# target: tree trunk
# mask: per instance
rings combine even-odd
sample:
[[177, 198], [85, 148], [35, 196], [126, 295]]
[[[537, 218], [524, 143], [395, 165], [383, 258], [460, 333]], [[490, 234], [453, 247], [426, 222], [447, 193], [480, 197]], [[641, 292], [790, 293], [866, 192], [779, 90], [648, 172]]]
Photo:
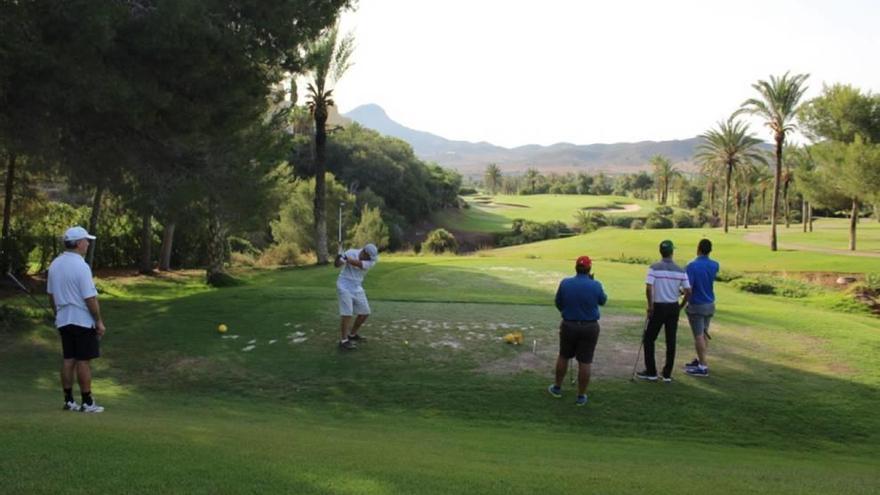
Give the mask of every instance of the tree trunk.
[[209, 214], [208, 232], [209, 236], [207, 249], [208, 263], [206, 274], [206, 280], [209, 285], [223, 285], [229, 277], [225, 270], [225, 265], [227, 253], [226, 241], [227, 243], [226, 231], [216, 211], [216, 207], [211, 207]]
[[327, 230], [325, 202], [326, 194], [326, 180], [325, 176], [326, 168], [325, 159], [326, 137], [326, 123], [327, 117], [326, 108], [324, 111], [316, 110], [315, 115], [316, 130], [315, 139], [315, 193], [313, 209], [314, 213], [315, 239], [317, 262], [318, 266], [327, 264], [329, 259], [327, 239]]
[[808, 203], [805, 199], [802, 202], [802, 222], [803, 232], [806, 233], [808, 228]]
[[[99, 227], [97, 227], [100, 216], [102, 198], [105, 188], [103, 180], [99, 180], [94, 194], [88, 229], [90, 234], [95, 235]], [[90, 243], [87, 255], [88, 263], [93, 270], [95, 269], [94, 258], [97, 244], [97, 240], [94, 240]]]
[[149, 212], [142, 214], [141, 247], [141, 254], [139, 266], [139, 273], [144, 274], [152, 274], [152, 221], [152, 216]]
[[15, 168], [17, 157], [15, 153], [10, 152], [8, 156], [5, 190], [4, 206], [2, 230], [2, 259], [0, 259], [0, 268], [2, 268], [3, 273], [7, 273], [11, 269], [23, 269], [23, 267], [10, 267], [10, 252], [12, 248], [12, 240], [10, 237], [11, 212], [14, 189]]
[[174, 234], [176, 226], [176, 222], [170, 221], [164, 226], [162, 243], [160, 251], [159, 270], [162, 271], [170, 271], [170, 264]]
[[777, 251], [778, 247], [777, 238], [777, 223], [779, 200], [781, 177], [784, 134], [775, 135], [776, 147], [776, 165], [774, 181], [774, 188], [771, 209], [771, 224], [770, 247], [771, 251]]
[[751, 191], [746, 193], [745, 202], [745, 209], [743, 221], [745, 229], [748, 229], [749, 221], [749, 213], [751, 205], [751, 201], [752, 195]]
[[809, 229], [809, 232], [813, 232], [813, 208], [812, 203], [809, 203], [808, 206]]
[[856, 228], [858, 216], [858, 207], [859, 207], [857, 199], [853, 197], [852, 202], [852, 206], [850, 226], [849, 233], [849, 250], [854, 251], [856, 250]]
[[740, 224], [740, 214], [741, 194], [739, 190], [735, 190], [733, 196], [734, 196], [735, 214], [735, 228], [738, 229]]
[[787, 179], [783, 184], [783, 197], [784, 209], [785, 223], [786, 229], [790, 228], [790, 208], [788, 194], [789, 186], [789, 182]]
[[710, 209], [713, 217], [717, 217], [716, 199], [714, 179], [709, 181], [709, 191]]
[[724, 199], [723, 208], [723, 229], [724, 233], [728, 233], [728, 207], [730, 190], [730, 186], [732, 171], [732, 163], [728, 163], [726, 174]]
[[766, 216], [766, 188], [762, 189], [761, 202], [761, 215], [762, 221]]

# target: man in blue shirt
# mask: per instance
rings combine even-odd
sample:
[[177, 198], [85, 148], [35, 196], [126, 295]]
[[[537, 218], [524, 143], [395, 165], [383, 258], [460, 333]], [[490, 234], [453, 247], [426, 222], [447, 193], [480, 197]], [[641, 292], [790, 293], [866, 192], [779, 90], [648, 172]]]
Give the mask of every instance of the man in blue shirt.
[[713, 283], [720, 267], [719, 263], [709, 258], [712, 248], [712, 243], [707, 239], [703, 239], [698, 243], [697, 257], [687, 265], [686, 270], [689, 281], [692, 288], [692, 294], [686, 309], [689, 321], [694, 337], [697, 359], [685, 365], [685, 371], [688, 375], [700, 377], [708, 377], [708, 364], [706, 358], [710, 322], [715, 310], [715, 299]]
[[601, 284], [595, 280], [591, 272], [592, 262], [588, 256], [577, 257], [575, 266], [576, 276], [564, 279], [559, 285], [555, 299], [555, 304], [562, 317], [559, 334], [560, 342], [555, 371], [555, 382], [547, 388], [549, 392], [554, 398], [562, 398], [561, 387], [566, 374], [568, 361], [576, 356], [578, 363], [578, 394], [575, 405], [582, 406], [587, 403], [586, 390], [590, 380], [591, 365], [600, 330], [598, 322], [600, 315], [598, 306], [606, 304], [607, 297]]

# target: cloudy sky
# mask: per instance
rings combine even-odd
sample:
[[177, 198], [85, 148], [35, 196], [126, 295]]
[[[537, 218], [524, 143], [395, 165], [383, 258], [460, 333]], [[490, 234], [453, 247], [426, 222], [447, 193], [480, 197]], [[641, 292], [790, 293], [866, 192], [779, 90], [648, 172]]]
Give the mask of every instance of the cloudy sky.
[[[745, 99], [754, 95], [750, 85], [758, 79], [788, 71], [810, 73], [808, 97], [818, 94], [823, 83], [846, 82], [867, 90], [880, 92], [880, 28], [880, 2], [851, 0], [690, 1], [686, 0], [547, 1], [507, 0], [359, 0], [357, 10], [343, 15], [342, 30], [354, 32], [357, 42], [353, 66], [336, 87], [336, 101], [343, 113], [365, 103], [378, 103], [399, 123], [454, 139], [490, 142], [505, 146], [567, 142], [579, 144], [688, 138], [697, 135], [731, 113]], [[755, 127], [761, 138], [770, 138], [765, 130]]]

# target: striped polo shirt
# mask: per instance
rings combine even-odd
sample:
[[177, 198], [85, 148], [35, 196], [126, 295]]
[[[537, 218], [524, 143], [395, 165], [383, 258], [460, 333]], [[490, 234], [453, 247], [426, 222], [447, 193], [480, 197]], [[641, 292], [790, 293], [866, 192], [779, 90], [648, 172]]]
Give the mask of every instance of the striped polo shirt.
[[664, 259], [651, 265], [646, 278], [646, 284], [653, 286], [653, 295], [654, 303], [677, 303], [682, 289], [690, 289], [690, 284], [685, 270], [673, 262], [671, 258], [664, 258]]

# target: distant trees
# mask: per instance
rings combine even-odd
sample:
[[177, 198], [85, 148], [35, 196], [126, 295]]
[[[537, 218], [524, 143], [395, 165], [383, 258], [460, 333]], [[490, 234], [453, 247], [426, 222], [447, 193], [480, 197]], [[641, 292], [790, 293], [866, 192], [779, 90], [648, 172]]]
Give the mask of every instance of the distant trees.
[[657, 201], [662, 205], [666, 205], [670, 184], [676, 174], [676, 170], [669, 159], [661, 155], [655, 155], [650, 160], [654, 174], [654, 179], [657, 189]]
[[758, 92], [759, 97], [746, 100], [742, 105], [738, 113], [745, 113], [758, 116], [764, 120], [766, 126], [770, 128], [774, 135], [776, 164], [772, 205], [771, 212], [771, 230], [770, 247], [772, 251], [777, 251], [777, 232], [776, 225], [778, 216], [779, 196], [782, 179], [783, 161], [783, 149], [787, 133], [795, 128], [794, 121], [798, 113], [801, 99], [807, 88], [805, 84], [809, 74], [799, 74], [791, 75], [788, 71], [780, 77], [770, 76], [769, 81], [761, 80], [751, 86]]
[[324, 175], [326, 170], [326, 154], [328, 108], [335, 105], [332, 95], [333, 91], [328, 85], [337, 82], [351, 65], [351, 57], [354, 47], [354, 38], [350, 33], [338, 40], [338, 25], [334, 25], [326, 30], [321, 36], [306, 47], [306, 63], [313, 80], [308, 86], [308, 107], [314, 119], [315, 125], [315, 144], [314, 167], [315, 186], [314, 209], [314, 226], [316, 233], [316, 252], [318, 264], [327, 264], [329, 259], [327, 240], [327, 225], [326, 212], [324, 207], [325, 189]]
[[487, 166], [483, 176], [485, 185], [488, 192], [492, 195], [496, 195], [501, 186], [502, 174], [500, 169], [497, 164], [493, 163]]
[[735, 119], [732, 115], [728, 120], [719, 122], [716, 127], [701, 135], [704, 141], [698, 147], [695, 158], [704, 166], [704, 170], [709, 170], [723, 168], [724, 175], [723, 229], [727, 234], [729, 221], [728, 210], [732, 175], [735, 168], [741, 164], [753, 162], [765, 162], [757, 146], [762, 142], [750, 133], [748, 124]]

